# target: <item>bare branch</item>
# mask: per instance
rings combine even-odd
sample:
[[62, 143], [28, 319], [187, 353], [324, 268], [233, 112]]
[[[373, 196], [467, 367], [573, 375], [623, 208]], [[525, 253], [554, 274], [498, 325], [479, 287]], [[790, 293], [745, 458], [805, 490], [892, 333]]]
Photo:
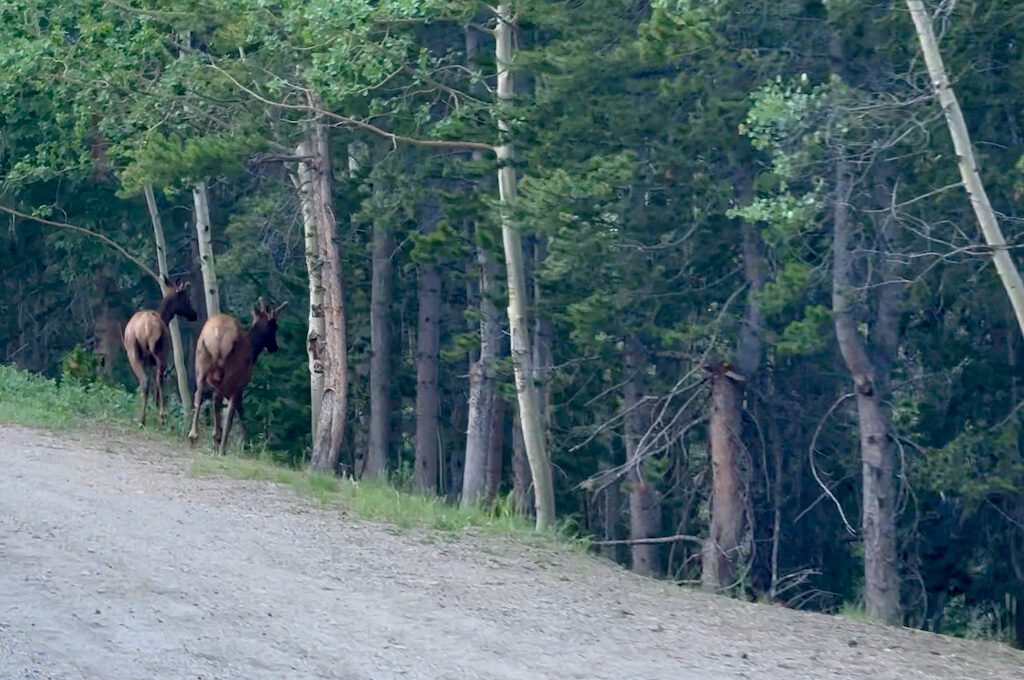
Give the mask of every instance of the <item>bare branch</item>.
[[836, 409], [849, 398], [856, 396], [855, 393], [847, 393], [839, 398], [828, 410], [816, 427], [809, 449], [810, 466], [814, 479], [833, 502], [837, 508], [846, 529], [851, 535], [856, 536], [856, 532], [851, 526], [839, 501], [832, 492], [822, 480], [818, 473], [814, 460], [814, 456], [817, 440], [827, 420]]
[[399, 143], [428, 148], [439, 148], [493, 152], [496, 148], [488, 143], [454, 140], [430, 140], [410, 137], [394, 133], [367, 122], [306, 104], [289, 104], [268, 99], [243, 84], [224, 69], [210, 62], [208, 66], [222, 75], [242, 91], [262, 103], [280, 109], [303, 111], [328, 118], [343, 126], [362, 130], [391, 141], [396, 148]]
[[17, 217], [42, 224], [67, 230], [82, 234], [98, 240], [114, 250], [130, 261], [155, 280], [159, 285], [161, 281], [160, 276], [141, 260], [104, 234], [82, 227], [63, 222], [55, 221], [25, 213], [6, 206], [0, 205], [0, 210]]

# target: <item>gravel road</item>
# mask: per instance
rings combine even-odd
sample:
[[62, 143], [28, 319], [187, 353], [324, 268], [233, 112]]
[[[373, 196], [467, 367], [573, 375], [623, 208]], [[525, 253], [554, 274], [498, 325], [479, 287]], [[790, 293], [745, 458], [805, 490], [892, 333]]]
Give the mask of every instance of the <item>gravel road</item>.
[[642, 579], [599, 560], [478, 536], [454, 537], [361, 522], [270, 484], [188, 476], [190, 459], [173, 445], [118, 433], [44, 433], [19, 427], [0, 427], [0, 679], [11, 680], [50, 678], [91, 680], [369, 678], [528, 680], [574, 678], [709, 680], [744, 678], [771, 680], [843, 678], [958, 680], [1024, 679], [1024, 654], [997, 645], [976, 643], [728, 600]]

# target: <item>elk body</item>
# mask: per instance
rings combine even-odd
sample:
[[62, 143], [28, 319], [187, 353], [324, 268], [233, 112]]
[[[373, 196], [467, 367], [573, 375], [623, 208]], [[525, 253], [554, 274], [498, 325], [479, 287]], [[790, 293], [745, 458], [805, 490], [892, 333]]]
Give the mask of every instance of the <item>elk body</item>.
[[[276, 352], [277, 314], [287, 303], [272, 308], [261, 299], [253, 310], [253, 322], [247, 333], [239, 321], [231, 315], [221, 314], [211, 317], [205, 322], [196, 345], [195, 362], [196, 383], [192, 424], [188, 437], [194, 445], [197, 440], [200, 408], [207, 389], [212, 392], [215, 429], [214, 437], [220, 453], [224, 454], [233, 418], [237, 412], [239, 418], [243, 418], [242, 399], [244, 390], [250, 381], [256, 360], [263, 351]], [[223, 428], [220, 407], [222, 400], [227, 400], [228, 408]]]
[[141, 404], [139, 420], [140, 426], [145, 425], [150, 387], [154, 390], [160, 423], [165, 423], [167, 414], [166, 402], [163, 390], [163, 382], [167, 369], [167, 356], [171, 341], [168, 323], [177, 315], [194, 322], [198, 316], [190, 301], [188, 281], [173, 284], [165, 279], [163, 285], [165, 293], [157, 310], [140, 310], [129, 319], [123, 334], [123, 344], [132, 370], [139, 382]]

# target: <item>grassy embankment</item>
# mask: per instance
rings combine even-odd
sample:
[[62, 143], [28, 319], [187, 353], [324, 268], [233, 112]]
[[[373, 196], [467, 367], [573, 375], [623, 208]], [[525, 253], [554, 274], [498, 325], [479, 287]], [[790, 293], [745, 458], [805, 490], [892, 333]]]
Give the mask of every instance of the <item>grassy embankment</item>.
[[[361, 481], [315, 473], [284, 464], [270, 451], [256, 447], [255, 451], [234, 449], [225, 457], [214, 455], [212, 451], [192, 452], [191, 473], [195, 475], [224, 475], [235, 479], [267, 481], [292, 487], [301, 495], [312, 497], [325, 506], [341, 508], [363, 519], [389, 523], [404, 529], [423, 528], [454, 532], [474, 530], [546, 541], [578, 544], [563, 527], [544, 536], [536, 535], [529, 520], [515, 514], [507, 498], [487, 507], [462, 508], [447, 503], [442, 499], [411, 493], [407, 480], [393, 479], [388, 482]], [[52, 430], [87, 429], [102, 426], [130, 432], [137, 428], [137, 397], [123, 388], [100, 383], [49, 379], [0, 364], [0, 423], [16, 424]], [[184, 442], [180, 435], [184, 430], [179, 410], [170, 402], [171, 414], [166, 426], [157, 426], [155, 409], [151, 405], [147, 435]]]

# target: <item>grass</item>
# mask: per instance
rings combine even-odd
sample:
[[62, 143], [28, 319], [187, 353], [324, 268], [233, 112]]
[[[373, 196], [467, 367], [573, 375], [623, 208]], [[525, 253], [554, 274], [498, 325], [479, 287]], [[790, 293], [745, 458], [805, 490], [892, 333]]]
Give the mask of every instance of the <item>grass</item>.
[[464, 508], [446, 503], [443, 499], [407, 492], [383, 481], [355, 480], [310, 472], [285, 466], [265, 453], [256, 457], [246, 457], [236, 453], [223, 456], [200, 455], [194, 459], [190, 472], [198, 476], [221, 474], [234, 479], [265, 481], [290, 486], [300, 495], [313, 498], [324, 506], [340, 508], [364, 520], [391, 524], [401, 529], [425, 528], [450, 533], [459, 533], [476, 530], [495, 535], [512, 536], [566, 545], [583, 546], [578, 540], [572, 539], [566, 526], [539, 534], [534, 531], [533, 522], [513, 512], [510, 499], [503, 499], [491, 507], [479, 506]]
[[837, 613], [841, 617], [853, 621], [875, 625], [883, 625], [881, 621], [867, 612], [866, 606], [861, 602], [844, 602]]
[[60, 428], [97, 422], [112, 423], [127, 423], [137, 416], [137, 401], [135, 396], [122, 389], [98, 383], [84, 383], [73, 380], [59, 381], [28, 373], [7, 365], [0, 365], [0, 422], [12, 423], [45, 428]]
[[[241, 452], [236, 448], [227, 455], [199, 454], [193, 460], [189, 472], [195, 476], [221, 475], [240, 480], [258, 480], [292, 487], [299, 495], [313, 498], [324, 506], [339, 508], [365, 520], [392, 524], [401, 529], [425, 528], [450, 533], [462, 533], [470, 530], [576, 548], [586, 547], [566, 523], [544, 533], [535, 533], [532, 521], [515, 513], [510, 498], [502, 499], [490, 507], [478, 506], [464, 508], [446, 503], [443, 499], [410, 493], [408, 478], [396, 475], [394, 485], [384, 481], [355, 480], [310, 472], [282, 464], [269, 451]], [[10, 366], [0, 365], [0, 422], [55, 430], [93, 427], [98, 424], [135, 429], [138, 405], [137, 395], [120, 387], [73, 379], [55, 380], [32, 374]], [[151, 406], [146, 432], [180, 437], [181, 414], [174, 403], [169, 401], [170, 414], [166, 426], [158, 427], [155, 408]]]

